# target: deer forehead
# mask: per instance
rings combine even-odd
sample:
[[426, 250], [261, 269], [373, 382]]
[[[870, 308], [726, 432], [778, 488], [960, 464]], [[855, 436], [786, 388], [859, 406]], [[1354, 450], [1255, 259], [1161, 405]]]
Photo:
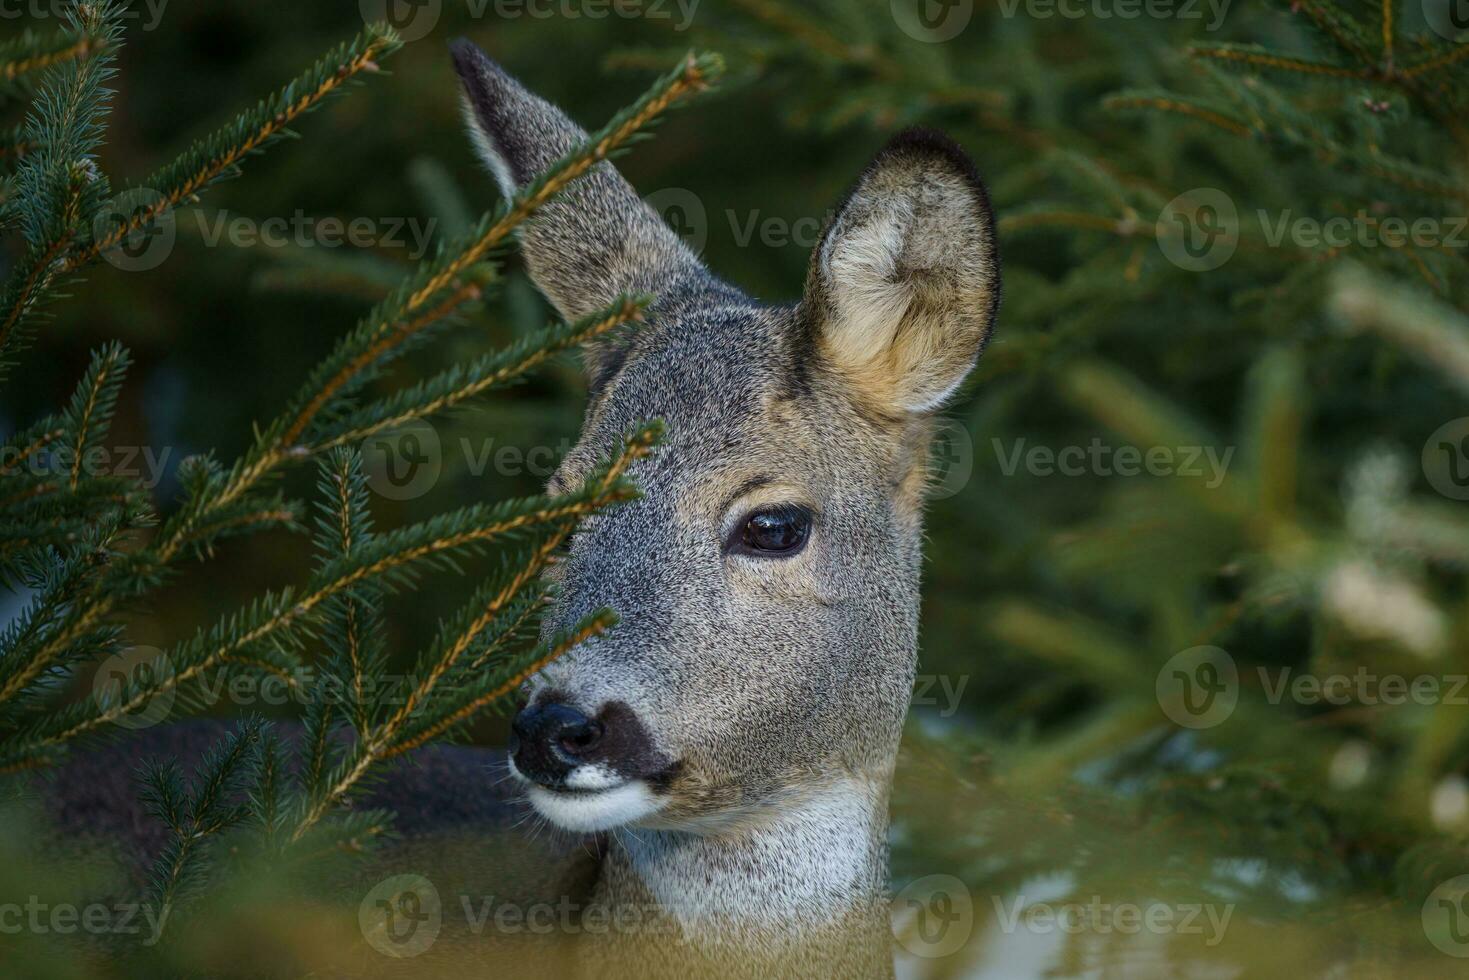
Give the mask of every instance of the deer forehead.
[[673, 486], [716, 497], [757, 478], [769, 484], [804, 490], [808, 496], [828, 496], [831, 477], [845, 474], [870, 486], [895, 451], [896, 434], [863, 418], [841, 393], [828, 391], [801, 375], [796, 312], [788, 308], [728, 307], [653, 322], [635, 337], [616, 373], [603, 385], [589, 411], [581, 440], [570, 455], [558, 481], [573, 486], [622, 435], [646, 419], [662, 419], [667, 434], [652, 458], [640, 465], [637, 475], [650, 493]]

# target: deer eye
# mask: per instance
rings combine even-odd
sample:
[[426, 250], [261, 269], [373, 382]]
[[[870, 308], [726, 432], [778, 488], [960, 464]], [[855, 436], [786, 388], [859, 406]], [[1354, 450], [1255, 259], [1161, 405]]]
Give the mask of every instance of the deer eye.
[[756, 511], [746, 519], [739, 533], [737, 547], [745, 552], [759, 555], [788, 556], [800, 551], [808, 539], [813, 518], [808, 510], [794, 506], [779, 506]]

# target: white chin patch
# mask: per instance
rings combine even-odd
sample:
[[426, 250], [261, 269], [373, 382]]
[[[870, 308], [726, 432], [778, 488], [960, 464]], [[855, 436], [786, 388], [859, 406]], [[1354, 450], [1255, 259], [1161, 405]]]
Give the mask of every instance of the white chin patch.
[[579, 832], [598, 832], [630, 824], [647, 817], [661, 809], [665, 802], [656, 797], [642, 780], [619, 782], [606, 767], [589, 765], [578, 767], [567, 776], [566, 783], [572, 791], [549, 790], [525, 779], [514, 766], [513, 759], [510, 764], [511, 772], [526, 786], [527, 796], [535, 809], [545, 818], [563, 829]]

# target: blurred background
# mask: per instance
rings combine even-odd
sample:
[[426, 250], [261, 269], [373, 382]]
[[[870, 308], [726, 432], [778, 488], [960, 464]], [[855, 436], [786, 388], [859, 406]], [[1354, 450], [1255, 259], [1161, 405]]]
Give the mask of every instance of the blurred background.
[[[245, 163], [245, 173], [175, 216], [175, 243], [145, 271], [98, 266], [57, 312], [0, 394], [0, 424], [7, 433], [65, 400], [95, 346], [118, 338], [135, 356], [112, 439], [153, 474], [161, 507], [176, 495], [178, 461], [205, 450], [233, 460], [362, 312], [433, 247], [497, 203], [496, 191], [464, 139], [446, 41], [462, 34], [593, 130], [692, 48], [722, 53], [728, 78], [619, 161], [625, 173], [724, 277], [765, 301], [796, 299], [824, 218], [884, 139], [907, 124], [939, 126], [964, 144], [989, 182], [1000, 225], [1006, 296], [994, 341], [936, 444], [919, 681], [894, 803], [901, 974], [915, 976], [1469, 976], [1469, 590], [1469, 324], [1467, 310], [1469, 8], [1456, 0], [1231, 3], [1227, 0], [649, 0], [645, 2], [398, 0], [359, 4], [134, 3], [103, 162], [119, 187], [142, 181], [155, 167], [385, 12], [409, 42], [364, 84], [297, 126], [302, 138]], [[374, 513], [389, 528], [462, 503], [536, 492], [578, 430], [584, 389], [569, 356], [533, 381], [419, 432], [433, 475], [409, 488], [375, 479]], [[310, 543], [283, 532], [232, 543], [132, 617], [132, 642], [164, 647], [267, 589], [302, 579]], [[506, 291], [379, 383], [384, 389], [511, 341], [552, 316], [511, 255]], [[472, 590], [449, 579], [390, 610], [393, 647], [407, 652]], [[504, 721], [488, 720], [477, 734], [487, 745], [504, 738]]]

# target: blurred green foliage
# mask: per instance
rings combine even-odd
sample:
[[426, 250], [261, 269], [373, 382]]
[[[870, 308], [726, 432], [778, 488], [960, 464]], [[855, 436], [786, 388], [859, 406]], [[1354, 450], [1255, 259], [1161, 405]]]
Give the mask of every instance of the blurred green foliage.
[[[731, 75], [714, 96], [669, 120], [623, 167], [640, 191], [678, 204], [714, 270], [765, 300], [798, 296], [816, 227], [886, 135], [909, 123], [946, 128], [970, 150], [993, 189], [1007, 271], [1000, 327], [966, 399], [955, 407], [930, 525], [920, 673], [935, 678], [918, 700], [895, 800], [897, 883], [945, 872], [969, 885], [980, 921], [993, 924], [992, 894], [1240, 904], [1239, 918], [1221, 950], [1175, 934], [1167, 954], [1083, 935], [1047, 961], [1055, 975], [1183, 975], [1183, 962], [1216, 956], [1224, 975], [1450, 975], [1460, 963], [1424, 931], [1436, 888], [1469, 870], [1469, 706], [1446, 695], [1388, 704], [1377, 681], [1340, 703], [1271, 692], [1281, 676], [1437, 678], [1444, 693], [1466, 672], [1468, 523], [1452, 472], [1469, 380], [1465, 135], [1469, 52], [1442, 4], [1369, 0], [1223, 5], [1164, 5], [1171, 15], [1115, 16], [1123, 4], [964, 3], [929, 5], [927, 14], [968, 18], [951, 38], [914, 28], [902, 2], [709, 0], [659, 16], [586, 16], [587, 5], [488, 5], [483, 16], [447, 0], [431, 31], [395, 55], [389, 77], [303, 123], [304, 144], [262, 158], [178, 220], [179, 244], [160, 269], [132, 274], [101, 268], [67, 304], [0, 395], [6, 429], [64, 398], [96, 345], [119, 338], [133, 350], [132, 390], [119, 406], [115, 443], [235, 456], [360, 313], [410, 266], [413, 226], [449, 233], [496, 199], [462, 134], [445, 40], [465, 32], [527, 84], [588, 125], [607, 118], [691, 46], [722, 51]], [[354, 6], [229, 2], [167, 7], [154, 31], [130, 30], [105, 162], [121, 185], [361, 26]], [[459, 503], [538, 491], [545, 472], [492, 462], [497, 448], [564, 447], [578, 430], [580, 377], [572, 363], [438, 425], [446, 470], [424, 498], [375, 501], [391, 524]], [[230, 548], [133, 625], [135, 642], [164, 645], [304, 567], [306, 546], [284, 533]], [[241, 247], [207, 242], [221, 216], [292, 220], [297, 215], [404, 226], [404, 248]], [[506, 302], [474, 309], [453, 350], [410, 357], [384, 385], [484, 352], [543, 324], [550, 313], [512, 261]], [[1197, 728], [1182, 724], [1167, 688], [1176, 668], [1197, 679], [1201, 646], [1224, 650], [1237, 678], [1233, 714]], [[387, 628], [402, 641], [430, 633], [457, 595], [390, 608]], [[973, 947], [968, 956], [915, 964], [943, 976], [987, 965], [993, 976], [1034, 975]], [[1389, 219], [1431, 221], [1432, 241], [1384, 244]], [[1122, 448], [1160, 451], [1156, 473], [1123, 474]], [[1344, 219], [1345, 239], [1323, 243], [1310, 228]]]

